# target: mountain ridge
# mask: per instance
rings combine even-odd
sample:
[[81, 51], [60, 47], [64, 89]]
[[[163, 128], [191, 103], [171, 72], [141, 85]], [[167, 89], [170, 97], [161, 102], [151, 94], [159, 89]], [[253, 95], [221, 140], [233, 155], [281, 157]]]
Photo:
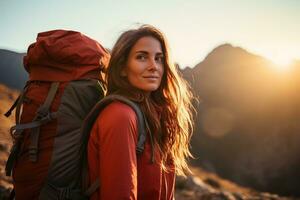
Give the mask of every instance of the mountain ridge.
[[0, 72], [1, 70], [0, 77], [0, 82], [10, 87], [16, 89], [22, 89], [28, 77], [27, 73], [23, 67], [23, 57], [26, 53], [18, 53], [10, 50], [0, 49]]

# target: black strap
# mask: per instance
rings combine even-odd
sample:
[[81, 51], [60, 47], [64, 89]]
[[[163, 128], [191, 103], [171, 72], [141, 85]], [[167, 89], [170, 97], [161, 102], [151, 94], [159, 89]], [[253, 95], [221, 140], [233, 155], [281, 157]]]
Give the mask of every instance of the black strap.
[[[40, 121], [41, 119], [49, 114], [50, 107], [53, 101], [59, 86], [59, 82], [53, 82], [50, 87], [48, 94], [45, 101], [43, 105], [41, 105], [37, 111], [36, 115], [33, 121]], [[36, 162], [38, 159], [38, 143], [40, 131], [40, 126], [39, 126], [32, 128], [32, 130], [30, 136], [29, 156], [29, 158], [32, 162]]]
[[10, 193], [8, 200], [14, 200], [15, 198], [15, 189], [12, 189], [12, 191]]
[[16, 100], [15, 100], [13, 104], [10, 108], [4, 115], [7, 117], [9, 117], [10, 116], [12, 112], [15, 108], [16, 107], [21, 95], [20, 94]]
[[47, 199], [66, 200], [88, 200], [89, 198], [83, 194], [80, 188], [74, 189], [75, 188], [65, 187], [58, 187], [48, 181], [47, 181], [40, 192], [39, 200], [40, 199]]
[[6, 176], [11, 176], [12, 169], [14, 164], [15, 159], [16, 160], [20, 147], [20, 145], [18, 141], [17, 143], [13, 144], [13, 145], [10, 152], [9, 156], [6, 162], [5, 173], [6, 171]]
[[93, 182], [85, 192], [84, 195], [88, 197], [90, 197], [95, 191], [96, 193], [96, 191], [100, 186], [100, 181], [98, 177], [96, 180], [96, 181]]
[[23, 102], [23, 100], [29, 84], [29, 82], [27, 82], [22, 91], [18, 97], [14, 102], [12, 106], [10, 108], [4, 115], [7, 117], [9, 117], [14, 109], [17, 107], [18, 111], [19, 109], [18, 113], [16, 110], [16, 123], [19, 123], [19, 117], [18, 119], [17, 121], [17, 116], [18, 118], [20, 113], [20, 109]]

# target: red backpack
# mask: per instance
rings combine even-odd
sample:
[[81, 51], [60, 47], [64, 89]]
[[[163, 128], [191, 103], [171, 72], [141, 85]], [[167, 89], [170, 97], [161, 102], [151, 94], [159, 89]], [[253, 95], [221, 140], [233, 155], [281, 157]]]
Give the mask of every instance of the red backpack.
[[35, 198], [44, 199], [86, 199], [100, 186], [98, 181], [89, 186], [87, 182], [87, 154], [86, 149], [90, 131], [94, 122], [101, 111], [105, 106], [113, 101], [121, 101], [131, 106], [137, 114], [139, 135], [138, 140], [137, 153], [142, 153], [146, 134], [144, 117], [138, 106], [133, 102], [121, 96], [115, 95], [104, 98], [104, 86], [101, 76], [101, 72], [108, 63], [110, 54], [96, 41], [78, 32], [61, 30], [55, 30], [47, 32], [39, 33], [36, 42], [29, 46], [27, 54], [24, 58], [24, 65], [29, 75], [29, 80], [18, 98], [12, 107], [6, 114], [7, 117], [16, 107], [16, 125], [10, 129], [14, 143], [6, 167], [6, 174], [10, 176], [13, 171], [14, 187], [17, 199]]

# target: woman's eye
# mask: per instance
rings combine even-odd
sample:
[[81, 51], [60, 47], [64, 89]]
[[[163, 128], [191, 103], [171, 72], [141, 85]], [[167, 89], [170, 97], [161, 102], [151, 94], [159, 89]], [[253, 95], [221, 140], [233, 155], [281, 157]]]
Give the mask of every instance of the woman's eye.
[[158, 57], [157, 56], [155, 60], [160, 63], [163, 63], [164, 58], [161, 56]]
[[139, 60], [146, 60], [146, 56], [142, 55], [138, 55], [137, 58]]

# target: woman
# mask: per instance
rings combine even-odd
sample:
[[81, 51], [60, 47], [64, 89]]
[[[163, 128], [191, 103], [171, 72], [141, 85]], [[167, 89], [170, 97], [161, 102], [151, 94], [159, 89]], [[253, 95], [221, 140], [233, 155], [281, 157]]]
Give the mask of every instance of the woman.
[[184, 80], [178, 75], [178, 71], [170, 58], [168, 47], [164, 35], [157, 29], [147, 24], [139, 28], [127, 31], [120, 36], [113, 48], [106, 78], [108, 86], [107, 94], [120, 94], [138, 103], [148, 122], [148, 133], [143, 154], [138, 157], [135, 152], [137, 140], [137, 118], [133, 110], [128, 106], [119, 102], [113, 102], [102, 111], [93, 127], [89, 141], [88, 149], [89, 171], [91, 182], [100, 176], [100, 188], [92, 197], [92, 199], [141, 199], [145, 200], [168, 199], [174, 199], [175, 174], [183, 175], [189, 170], [186, 159], [191, 155], [188, 147], [192, 129], [191, 110], [191, 94]]

